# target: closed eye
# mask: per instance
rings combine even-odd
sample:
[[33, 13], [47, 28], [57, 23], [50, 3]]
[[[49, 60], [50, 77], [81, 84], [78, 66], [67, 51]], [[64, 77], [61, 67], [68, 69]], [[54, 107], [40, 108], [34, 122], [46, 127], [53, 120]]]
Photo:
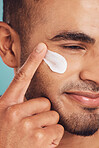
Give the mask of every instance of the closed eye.
[[77, 50], [85, 50], [85, 48], [80, 46], [63, 46], [63, 48], [67, 49], [65, 48], [70, 49], [71, 49], [74, 50], [72, 49]]

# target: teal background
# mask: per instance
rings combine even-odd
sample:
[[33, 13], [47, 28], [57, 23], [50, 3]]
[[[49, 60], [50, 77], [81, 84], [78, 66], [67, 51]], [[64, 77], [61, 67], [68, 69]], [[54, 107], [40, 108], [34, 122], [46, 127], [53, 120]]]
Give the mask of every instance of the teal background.
[[[0, 56], [0, 95], [2, 95], [5, 91], [9, 85], [13, 78], [14, 74], [13, 70], [14, 69], [10, 68], [4, 64]], [[3, 2], [4, 1], [0, 0], [0, 21], [2, 21], [3, 7]]]

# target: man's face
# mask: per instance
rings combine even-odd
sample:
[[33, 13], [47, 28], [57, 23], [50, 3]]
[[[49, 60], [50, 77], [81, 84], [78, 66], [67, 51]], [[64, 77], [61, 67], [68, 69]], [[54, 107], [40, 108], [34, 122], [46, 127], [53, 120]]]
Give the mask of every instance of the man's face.
[[[56, 110], [60, 115], [60, 123], [64, 126], [66, 130], [72, 133], [82, 135], [90, 135], [94, 133], [99, 127], [99, 0], [49, 0], [42, 0], [42, 1], [39, 7], [40, 14], [39, 14], [42, 19], [37, 24], [31, 33], [30, 38], [28, 42], [28, 56], [35, 46], [40, 42], [44, 42], [47, 46], [50, 51], [56, 52], [60, 54], [66, 58], [68, 64], [68, 68], [64, 74], [60, 74], [52, 72], [43, 60], [41, 64], [35, 74], [32, 80], [28, 90], [26, 94], [27, 99], [30, 99], [43, 96], [48, 98], [52, 104], [52, 109]], [[31, 28], [33, 23], [31, 19]]]

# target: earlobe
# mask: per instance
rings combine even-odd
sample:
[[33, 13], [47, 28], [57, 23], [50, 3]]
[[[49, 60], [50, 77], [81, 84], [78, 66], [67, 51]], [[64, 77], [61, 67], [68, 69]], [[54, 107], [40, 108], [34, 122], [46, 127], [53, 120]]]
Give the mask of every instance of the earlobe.
[[[19, 39], [17, 33], [15, 32], [14, 31], [11, 27], [6, 24], [7, 23], [0, 22], [0, 55], [3, 61], [6, 65], [10, 67], [15, 68], [19, 66], [18, 55], [17, 53], [20, 52], [20, 44], [18, 41]], [[16, 44], [15, 42], [17, 41], [17, 45]], [[16, 49], [19, 50], [19, 51], [16, 51]], [[15, 47], [17, 46], [17, 48]]]

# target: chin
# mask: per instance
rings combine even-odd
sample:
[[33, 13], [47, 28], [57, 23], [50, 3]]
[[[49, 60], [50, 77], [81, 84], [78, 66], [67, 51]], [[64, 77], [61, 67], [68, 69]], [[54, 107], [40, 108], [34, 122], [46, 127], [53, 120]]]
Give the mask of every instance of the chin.
[[[82, 107], [77, 103], [74, 105], [70, 103], [69, 102], [67, 106], [67, 101], [65, 102], [58, 101], [60, 102], [55, 102], [55, 100], [59, 100], [59, 99], [55, 99], [53, 103], [52, 101], [53, 106], [52, 104], [52, 110], [54, 110], [58, 112], [60, 116], [59, 124], [60, 124], [64, 127], [65, 131], [66, 131], [74, 135], [85, 136], [91, 136], [93, 135], [98, 131], [99, 127], [99, 115], [97, 111], [99, 110], [93, 110], [86, 109]], [[61, 96], [60, 99], [61, 100]]]
[[85, 136], [83, 137], [90, 136], [91, 136], [95, 134], [98, 130], [98, 128], [90, 129], [76, 130], [78, 129], [74, 130], [76, 129], [67, 128], [65, 125], [64, 127], [65, 131], [66, 131], [74, 135], [81, 136]]
[[88, 113], [84, 114], [82, 113], [76, 114], [78, 113], [73, 113], [69, 114], [69, 113], [65, 115], [62, 115], [62, 113], [58, 113], [60, 114], [60, 119], [59, 124], [63, 125], [63, 126], [65, 130], [66, 131], [72, 134], [82, 136], [91, 136], [93, 135], [98, 131], [99, 127], [99, 121], [98, 121], [99, 119], [97, 117], [99, 116], [96, 114], [91, 114], [93, 113], [87, 114]]

